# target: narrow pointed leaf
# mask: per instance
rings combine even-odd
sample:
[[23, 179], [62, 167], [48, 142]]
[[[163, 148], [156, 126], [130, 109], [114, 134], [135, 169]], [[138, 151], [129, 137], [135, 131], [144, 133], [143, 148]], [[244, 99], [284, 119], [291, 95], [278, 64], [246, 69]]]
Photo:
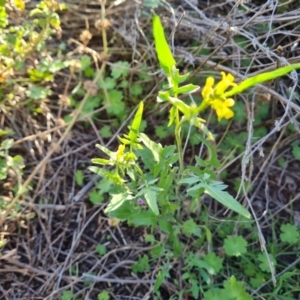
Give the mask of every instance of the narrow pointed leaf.
[[114, 157], [114, 152], [111, 151], [103, 146], [99, 144], [96, 144], [96, 147], [102, 151], [110, 157], [112, 157], [110, 158]]
[[95, 158], [91, 160], [93, 164], [94, 163], [102, 165], [109, 165], [113, 163], [109, 160], [99, 158]]
[[142, 133], [139, 136], [141, 141], [152, 153], [156, 162], [159, 162], [160, 160], [160, 156], [159, 154], [162, 148], [161, 144], [157, 143], [156, 143], [153, 141], [146, 135]]
[[287, 66], [283, 67], [273, 71], [260, 74], [256, 76], [251, 77], [243, 81], [229, 91], [223, 94], [224, 98], [228, 98], [236, 94], [240, 93], [249, 88], [257, 84], [259, 84], [269, 80], [275, 79], [277, 78], [285, 75], [296, 69], [300, 68], [300, 63], [296, 64], [294, 64]]
[[142, 119], [143, 109], [144, 105], [143, 102], [140, 102], [138, 109], [135, 115], [132, 123], [130, 127], [130, 131], [128, 135], [131, 142], [133, 142], [133, 143], [137, 141], [137, 136], [139, 132], [140, 126]]
[[191, 109], [190, 106], [189, 106], [179, 99], [178, 98], [170, 97], [169, 96], [168, 102], [169, 102], [181, 111], [184, 115], [188, 117], [191, 113]]
[[204, 183], [203, 182], [203, 186], [205, 189], [205, 193], [209, 195], [223, 205], [231, 210], [236, 212], [241, 215], [249, 219], [251, 218], [251, 216], [249, 212], [236, 200], [227, 192], [221, 190], [216, 186], [211, 185]]
[[159, 215], [159, 211], [157, 203], [157, 195], [156, 191], [155, 191], [148, 189], [145, 194], [145, 198], [150, 208], [153, 212], [155, 215]]
[[199, 86], [198, 85], [188, 84], [179, 88], [178, 89], [178, 94], [187, 94], [197, 92], [195, 91], [199, 90]]
[[176, 63], [173, 57], [172, 53], [165, 37], [164, 31], [160, 18], [156, 14], [153, 18], [153, 32], [156, 52], [158, 57], [159, 63], [161, 67], [167, 76], [171, 76], [172, 68]]

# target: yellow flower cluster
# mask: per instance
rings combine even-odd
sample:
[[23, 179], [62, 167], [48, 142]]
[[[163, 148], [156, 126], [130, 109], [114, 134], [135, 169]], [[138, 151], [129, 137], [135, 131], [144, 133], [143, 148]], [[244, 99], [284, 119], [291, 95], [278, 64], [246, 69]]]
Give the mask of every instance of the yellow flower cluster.
[[226, 75], [225, 72], [221, 72], [222, 77], [221, 81], [217, 83], [214, 88], [214, 77], [209, 77], [206, 79], [206, 83], [202, 91], [203, 101], [203, 106], [207, 107], [210, 106], [215, 110], [219, 121], [223, 118], [228, 119], [232, 118], [234, 116], [234, 112], [229, 108], [235, 105], [235, 101], [231, 98], [227, 98], [227, 99], [223, 96], [226, 90], [231, 86], [236, 86], [233, 75], [229, 74]]

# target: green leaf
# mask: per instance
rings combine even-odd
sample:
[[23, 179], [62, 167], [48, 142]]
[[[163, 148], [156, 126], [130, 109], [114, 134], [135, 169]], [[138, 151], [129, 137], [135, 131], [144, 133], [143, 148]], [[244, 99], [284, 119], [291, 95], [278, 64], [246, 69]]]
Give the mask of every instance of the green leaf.
[[104, 200], [104, 198], [102, 192], [95, 190], [91, 191], [88, 195], [89, 195], [89, 199], [90, 201], [93, 205], [97, 205], [103, 202]]
[[186, 258], [186, 260], [187, 262], [190, 267], [195, 267], [199, 268], [199, 270], [203, 269], [207, 270], [208, 273], [212, 275], [214, 274], [214, 269], [207, 263], [199, 258], [198, 255], [190, 252], [189, 253]]
[[115, 210], [110, 212], [109, 215], [110, 217], [115, 218], [122, 220], [129, 220], [130, 218], [135, 212], [132, 206], [130, 201], [125, 201], [120, 207]]
[[298, 141], [295, 141], [291, 144], [292, 148], [292, 153], [295, 159], [300, 161], [300, 147], [298, 143]]
[[155, 135], [160, 139], [162, 139], [168, 136], [168, 135], [172, 132], [168, 131], [169, 126], [168, 128], [166, 125], [162, 126], [164, 125], [159, 125], [155, 127]]
[[216, 255], [216, 254], [212, 252], [208, 252], [203, 258], [203, 260], [207, 263], [214, 269], [216, 275], [223, 267], [222, 263], [223, 261], [223, 259], [217, 256]]
[[123, 80], [118, 84], [118, 88], [122, 90], [125, 89], [127, 89], [129, 87], [129, 83], [128, 80]]
[[110, 138], [112, 135], [111, 128], [112, 127], [108, 125], [104, 125], [100, 130], [100, 132], [99, 132], [101, 137], [104, 138]]
[[5, 7], [4, 6], [0, 6], [0, 28], [5, 28], [8, 24], [8, 18]]
[[100, 193], [106, 193], [110, 191], [112, 187], [111, 181], [107, 178], [102, 178], [101, 180], [96, 183], [96, 187], [102, 192]]
[[233, 39], [235, 43], [239, 46], [244, 49], [249, 43], [248, 39], [243, 36], [234, 36]]
[[30, 89], [25, 91], [27, 92], [25, 92], [28, 97], [35, 100], [44, 99], [48, 96], [52, 94], [51, 90], [48, 89], [40, 86], [34, 86], [30, 88], [28, 88]]
[[132, 200], [134, 199], [134, 197], [127, 193], [119, 193], [121, 194], [116, 194], [112, 195], [112, 197], [108, 205], [103, 212], [108, 213], [115, 210], [121, 206], [125, 201]]
[[158, 225], [160, 229], [161, 230], [166, 233], [169, 234], [172, 232], [172, 225], [168, 220], [163, 217], [162, 217], [158, 219]]
[[5, 140], [1, 142], [1, 148], [5, 149], [6, 150], [7, 150], [13, 147], [14, 141], [13, 139], [5, 139]]
[[147, 148], [142, 148], [144, 149], [138, 150], [136, 151], [137, 155], [142, 158], [141, 159], [145, 167], [145, 169], [151, 170], [151, 171], [153, 170], [155, 165], [156, 165], [156, 160], [155, 162], [153, 154], [151, 150]]
[[196, 183], [200, 181], [199, 177], [195, 177], [197, 176], [193, 177], [189, 177], [179, 180], [179, 184], [189, 184], [191, 185]]
[[162, 269], [158, 272], [156, 280], [154, 286], [154, 290], [153, 288], [154, 293], [157, 293], [160, 287], [163, 283], [165, 281], [166, 277], [170, 277], [169, 272], [166, 268], [166, 267], [163, 269]]
[[[257, 273], [257, 269], [256, 272], [256, 273], [255, 277], [250, 278], [250, 284], [254, 289], [258, 288], [262, 285], [267, 281], [266, 275], [262, 273]], [[293, 300], [295, 299], [291, 299], [289, 300]]]
[[172, 106], [169, 112], [169, 121], [167, 127], [168, 125], [168, 127], [172, 125], [174, 121], [176, 116], [177, 110], [175, 106]]
[[[257, 257], [258, 261], [260, 261], [259, 267], [263, 272], [267, 272], [270, 273], [271, 271], [270, 267], [269, 262], [265, 253], [260, 253]], [[274, 269], [277, 263], [275, 259], [272, 254], [269, 254], [269, 258], [271, 262], [271, 264], [272, 262]]]
[[140, 132], [146, 131], [144, 130], [147, 128], [147, 124], [148, 125], [146, 120], [142, 120], [140, 126]]
[[[204, 138], [201, 134], [198, 134], [197, 136], [202, 143], [209, 149], [209, 156], [206, 161], [201, 160], [198, 156], [195, 156], [196, 161], [199, 166], [204, 166], [209, 167], [213, 166], [219, 168], [221, 165], [218, 159], [217, 154], [216, 148], [214, 147], [213, 143]], [[204, 163], [204, 165], [201, 164]], [[210, 136], [210, 131], [209, 134]]]
[[142, 84], [134, 84], [130, 87], [130, 91], [131, 95], [136, 96], [138, 96], [142, 94], [143, 90], [142, 86], [140, 85]]
[[137, 137], [139, 132], [140, 126], [142, 119], [143, 109], [144, 105], [142, 101], [141, 101], [139, 105], [138, 109], [135, 115], [132, 123], [130, 127], [130, 131], [128, 135], [130, 140], [132, 143], [136, 143], [137, 141]]
[[111, 74], [114, 79], [117, 79], [121, 77], [126, 77], [130, 72], [130, 64], [126, 61], [119, 61], [117, 62], [111, 66]]
[[173, 97], [169, 97], [167, 101], [169, 102], [184, 114], [188, 120], [190, 120], [192, 115], [192, 111], [190, 106], [186, 104], [182, 101], [179, 99]]
[[187, 237], [189, 237], [193, 234], [198, 237], [201, 237], [202, 235], [201, 229], [200, 229], [199, 225], [196, 224], [193, 219], [191, 219], [189, 220], [184, 222], [182, 226], [182, 229], [184, 233]]
[[11, 128], [7, 128], [3, 129], [0, 128], [0, 137], [6, 135], [13, 135], [15, 133]]
[[52, 81], [54, 77], [51, 73], [47, 72], [42, 72], [36, 69], [30, 69], [27, 71], [30, 79], [30, 81], [34, 82], [43, 81]]
[[90, 161], [93, 163], [94, 163], [102, 165], [111, 165], [112, 163], [110, 160], [98, 158], [95, 158]]
[[[114, 158], [115, 157], [115, 153], [111, 151], [107, 148], [103, 146], [100, 144], [96, 144], [96, 147], [102, 151], [108, 156], [111, 158]], [[92, 163], [93, 162], [95, 161], [96, 163], [96, 159], [92, 159]]]
[[123, 115], [125, 111], [125, 103], [122, 101], [124, 96], [123, 95], [121, 91], [115, 90], [110, 90], [109, 92], [108, 90], [108, 95], [110, 103], [110, 105], [107, 109], [107, 111], [109, 114], [116, 115], [116, 116]]
[[201, 119], [198, 118], [197, 120], [199, 121], [195, 123], [195, 126], [201, 130], [210, 141], [214, 141], [214, 137], [213, 135], [203, 123], [202, 121], [201, 123]]
[[100, 95], [98, 95], [94, 96], [90, 95], [87, 100], [82, 110], [83, 115], [84, 114], [88, 114], [91, 113], [98, 107], [99, 107], [102, 100]]
[[116, 85], [116, 81], [115, 79], [110, 77], [107, 77], [103, 80], [98, 80], [97, 82], [97, 86], [102, 89], [105, 89], [110, 90], [114, 89]]
[[131, 224], [133, 224], [137, 227], [142, 226], [152, 226], [152, 227], [156, 225], [156, 222], [157, 218], [151, 210], [147, 211], [143, 211], [138, 213], [131, 214], [128, 218], [128, 222]]
[[51, 25], [56, 28], [60, 26], [61, 22], [60, 24], [60, 19], [58, 15], [59, 14], [53, 13], [50, 16], [50, 20], [49, 20]]
[[155, 244], [157, 245], [155, 247], [150, 250], [150, 252], [151, 256], [154, 260], [159, 258], [163, 256], [165, 251], [165, 246], [162, 244], [161, 243], [157, 244], [156, 243], [156, 241], [154, 237], [153, 236], [154, 240], [153, 241], [149, 241], [149, 237], [146, 241], [146, 236], [145, 238], [146, 242], [147, 241], [151, 243], [151, 245], [155, 245]]
[[159, 16], [155, 15], [153, 18], [153, 31], [155, 46], [156, 51], [160, 65], [164, 72], [165, 72], [166, 76], [171, 76], [172, 74], [172, 70], [176, 63], [173, 57], [172, 53], [165, 37], [164, 30], [160, 20]]
[[91, 66], [91, 60], [90, 56], [86, 55], [83, 55], [80, 60], [81, 66], [81, 71], [83, 71], [87, 69], [87, 68]]
[[[245, 103], [241, 101], [237, 101], [232, 109], [233, 109], [234, 113], [234, 120], [235, 120], [242, 123], [243, 122], [245, 121]], [[242, 141], [239, 143], [245, 144]], [[259, 106], [258, 111], [260, 108]], [[255, 119], [256, 121], [256, 116]], [[248, 134], [247, 135], [248, 137]]]
[[224, 189], [224, 185], [221, 184], [217, 182], [216, 182], [208, 184], [204, 183], [202, 185], [205, 189], [205, 193], [209, 195], [216, 200], [222, 204], [226, 207], [249, 219], [251, 218], [251, 214], [236, 200], [227, 192], [221, 190]]
[[151, 151], [156, 162], [159, 162], [160, 160], [160, 152], [162, 148], [162, 145], [151, 140], [150, 139], [148, 136], [142, 133], [140, 133], [139, 136], [141, 140], [142, 143]]
[[97, 300], [108, 300], [110, 299], [110, 295], [109, 295], [108, 291], [105, 290], [103, 291], [97, 295]]
[[280, 238], [282, 242], [286, 242], [292, 245], [298, 243], [300, 240], [300, 236], [298, 228], [294, 225], [290, 224], [283, 224], [282, 226], [281, 224], [280, 230], [283, 232], [280, 234]]
[[150, 189], [147, 189], [145, 195], [145, 199], [151, 210], [152, 210], [155, 215], [159, 215], [159, 211], [157, 203], [157, 192]]
[[240, 256], [246, 253], [247, 253], [247, 241], [241, 236], [232, 236], [225, 239], [224, 246], [223, 246], [228, 256]]
[[83, 174], [82, 170], [77, 170], [75, 174], [75, 178], [76, 182], [80, 187], [83, 183]]
[[188, 84], [179, 88], [178, 89], [178, 94], [187, 94], [196, 92], [200, 87], [198, 85]]
[[74, 297], [74, 293], [72, 291], [68, 290], [66, 291], [64, 291], [61, 296], [61, 300], [70, 300]]
[[290, 72], [299, 68], [300, 68], [300, 63], [296, 64], [294, 64], [279, 68], [279, 69], [273, 71], [260, 74], [259, 75], [248, 78], [236, 86], [234, 87], [229, 91], [223, 94], [224, 98], [229, 98], [236, 94], [240, 93], [249, 88], [257, 84], [259, 84], [269, 80], [275, 79], [279, 77], [283, 76]]
[[240, 300], [253, 300], [249, 294], [246, 291], [242, 283], [237, 281], [234, 276], [230, 276], [232, 277], [228, 280], [224, 282], [224, 286], [225, 290], [228, 294], [230, 298], [227, 300], [231, 299]]
[[148, 272], [150, 270], [149, 259], [148, 255], [142, 255], [144, 256], [139, 256], [138, 261], [136, 264], [132, 265], [132, 270], [134, 273], [143, 272]]
[[95, 249], [97, 253], [101, 256], [105, 255], [107, 252], [106, 246], [103, 244], [99, 244], [95, 247], [97, 248]]
[[228, 292], [223, 289], [217, 288], [213, 288], [208, 291], [204, 293], [204, 295], [203, 300], [234, 300], [229, 296]]

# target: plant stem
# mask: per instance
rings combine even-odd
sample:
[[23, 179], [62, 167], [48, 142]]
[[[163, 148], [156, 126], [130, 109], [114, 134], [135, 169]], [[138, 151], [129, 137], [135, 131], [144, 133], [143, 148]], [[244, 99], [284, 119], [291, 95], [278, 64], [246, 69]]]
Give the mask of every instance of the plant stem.
[[175, 131], [175, 135], [177, 147], [178, 152], [179, 156], [180, 175], [180, 177], [183, 172], [184, 171], [183, 156], [182, 146], [180, 133], [181, 129], [181, 122], [180, 122], [176, 124]]

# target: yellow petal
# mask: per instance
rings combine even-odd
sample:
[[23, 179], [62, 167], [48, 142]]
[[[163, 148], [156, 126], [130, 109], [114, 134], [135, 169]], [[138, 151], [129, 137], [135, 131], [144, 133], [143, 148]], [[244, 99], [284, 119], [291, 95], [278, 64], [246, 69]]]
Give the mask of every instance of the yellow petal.
[[230, 107], [234, 106], [235, 102], [232, 98], [227, 98], [229, 99], [225, 99], [224, 104], [225, 106]]
[[204, 87], [203, 88], [202, 93], [203, 99], [204, 101], [209, 99], [210, 95], [213, 93], [213, 89], [212, 87], [214, 84], [214, 79], [213, 77], [209, 77], [206, 79], [206, 83]]
[[231, 86], [237, 85], [234, 82], [234, 76], [229, 73], [228, 72], [227, 76], [225, 72], [221, 72], [222, 78], [222, 79], [216, 86], [214, 90], [215, 95], [220, 95], [224, 94], [225, 91]]
[[217, 99], [216, 99], [212, 102], [211, 107], [215, 110], [218, 117], [218, 121], [219, 121], [223, 118], [228, 119], [232, 118], [234, 116], [234, 112], [228, 107], [230, 107], [234, 105], [234, 100], [229, 98], [224, 101]]

